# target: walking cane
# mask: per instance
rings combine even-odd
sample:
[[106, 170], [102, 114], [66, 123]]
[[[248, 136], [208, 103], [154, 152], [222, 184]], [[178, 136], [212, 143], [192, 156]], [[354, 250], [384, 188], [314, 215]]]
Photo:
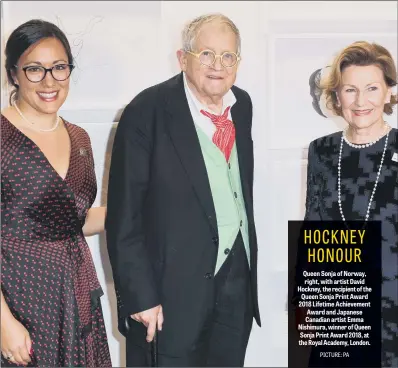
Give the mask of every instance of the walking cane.
[[[158, 367], [158, 331], [156, 326], [155, 334], [153, 339], [150, 345], [151, 355], [151, 367]], [[126, 334], [128, 334], [130, 330], [130, 317], [126, 317], [124, 320], [125, 330]]]
[[151, 367], [158, 367], [158, 331], [156, 326], [155, 334], [153, 339], [151, 343]]

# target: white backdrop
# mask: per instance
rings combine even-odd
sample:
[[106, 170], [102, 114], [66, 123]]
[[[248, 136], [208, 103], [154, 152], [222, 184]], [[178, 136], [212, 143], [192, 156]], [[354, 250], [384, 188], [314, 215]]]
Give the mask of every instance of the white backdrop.
[[[180, 46], [180, 32], [185, 22], [198, 15], [209, 12], [221, 12], [232, 18], [241, 31], [243, 56], [236, 84], [250, 93], [254, 104], [253, 134], [255, 155], [255, 216], [258, 230], [259, 252], [259, 294], [263, 328], [254, 327], [248, 348], [245, 366], [287, 366], [287, 316], [286, 307], [288, 266], [287, 247], [287, 221], [302, 219], [304, 211], [307, 146], [312, 139], [341, 129], [344, 125], [341, 119], [325, 119], [313, 110], [308, 81], [312, 72], [327, 65], [335, 54], [343, 47], [357, 40], [376, 41], [387, 47], [397, 61], [397, 3], [380, 1], [302, 2], [221, 1], [195, 2], [190, 1], [78, 2], [3, 1], [2, 6], [2, 56], [4, 52], [4, 42], [12, 30], [23, 22], [33, 18], [40, 18], [56, 23], [66, 33], [71, 43], [77, 67], [73, 74], [70, 94], [62, 110], [62, 116], [86, 129], [90, 135], [95, 155], [97, 180], [99, 188], [96, 204], [105, 204], [109, 156], [115, 127], [121, 110], [140, 90], [167, 79], [179, 71], [175, 52]], [[106, 293], [102, 300], [112, 357], [113, 366], [124, 366], [124, 340], [117, 331], [114, 289], [104, 236], [88, 238], [100, 281]], [[397, 112], [385, 119], [397, 128]], [[2, 88], [2, 107], [7, 105], [7, 89]]]

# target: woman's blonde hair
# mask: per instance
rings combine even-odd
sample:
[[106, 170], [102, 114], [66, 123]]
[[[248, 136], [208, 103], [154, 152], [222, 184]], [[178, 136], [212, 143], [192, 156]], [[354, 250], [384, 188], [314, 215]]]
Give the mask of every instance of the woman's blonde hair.
[[[342, 84], [342, 73], [344, 69], [351, 65], [364, 66], [374, 65], [378, 67], [382, 70], [385, 81], [388, 87], [395, 87], [397, 84], [397, 73], [394, 61], [389, 51], [382, 46], [375, 43], [369, 43], [365, 41], [358, 41], [343, 49], [335, 58], [331, 68], [330, 72], [326, 78], [320, 82], [320, 86], [326, 98], [326, 104], [327, 108], [332, 110], [337, 116], [342, 116], [341, 108], [338, 103], [337, 92]], [[393, 112], [393, 108], [397, 103], [397, 95], [392, 94], [390, 102], [385, 104], [383, 112], [390, 116]]]

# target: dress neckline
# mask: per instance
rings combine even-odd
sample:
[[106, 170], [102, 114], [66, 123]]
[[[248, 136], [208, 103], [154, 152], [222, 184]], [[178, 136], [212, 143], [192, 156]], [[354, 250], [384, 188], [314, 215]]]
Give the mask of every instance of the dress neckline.
[[71, 132], [71, 124], [66, 121], [62, 118], [61, 118], [64, 123], [66, 129], [69, 137], [70, 143], [70, 151], [67, 171], [66, 172], [65, 177], [62, 177], [54, 167], [49, 160], [40, 147], [30, 138], [13, 124], [11, 122], [4, 114], [1, 114], [1, 119], [11, 126], [11, 128], [24, 138], [24, 139], [32, 144], [37, 150], [47, 163], [52, 170], [62, 182], [66, 182], [67, 178], [69, 177], [73, 155], [73, 151], [74, 147]]

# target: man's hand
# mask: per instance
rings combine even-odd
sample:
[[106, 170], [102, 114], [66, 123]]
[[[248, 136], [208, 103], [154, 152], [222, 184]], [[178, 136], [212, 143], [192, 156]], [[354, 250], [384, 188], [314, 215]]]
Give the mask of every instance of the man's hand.
[[139, 322], [144, 324], [147, 328], [147, 342], [151, 342], [155, 334], [156, 329], [156, 325], [159, 331], [161, 331], [164, 320], [162, 307], [163, 306], [159, 305], [155, 307], [132, 315], [131, 314], [131, 318]]

